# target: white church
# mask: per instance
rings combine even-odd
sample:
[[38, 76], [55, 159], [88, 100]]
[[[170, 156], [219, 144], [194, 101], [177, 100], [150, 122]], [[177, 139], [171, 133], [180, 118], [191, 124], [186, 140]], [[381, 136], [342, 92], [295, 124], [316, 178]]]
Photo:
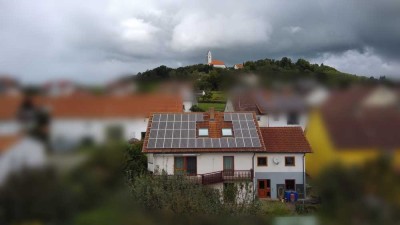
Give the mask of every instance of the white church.
[[225, 63], [223, 61], [219, 60], [212, 59], [212, 55], [211, 51], [208, 51], [207, 58], [207, 64], [210, 65], [211, 65], [216, 68], [224, 68], [225, 70], [226, 66]]

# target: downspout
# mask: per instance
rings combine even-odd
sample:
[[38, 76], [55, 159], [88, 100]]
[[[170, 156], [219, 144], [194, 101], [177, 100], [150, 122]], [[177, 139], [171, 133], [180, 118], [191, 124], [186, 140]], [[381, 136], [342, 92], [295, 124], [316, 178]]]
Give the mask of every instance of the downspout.
[[306, 179], [305, 164], [305, 154], [303, 154], [303, 187], [304, 191], [303, 189], [304, 195], [304, 199], [306, 199]]
[[254, 163], [255, 153], [254, 151], [252, 158], [252, 169], [253, 185], [253, 202], [255, 199], [255, 189], [256, 185], [254, 173], [255, 173], [254, 170]]

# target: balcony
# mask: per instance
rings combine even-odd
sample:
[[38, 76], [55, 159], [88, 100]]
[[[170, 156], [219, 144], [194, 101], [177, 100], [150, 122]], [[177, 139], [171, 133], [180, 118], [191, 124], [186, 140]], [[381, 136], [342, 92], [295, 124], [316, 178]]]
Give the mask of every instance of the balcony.
[[[196, 183], [207, 185], [226, 182], [250, 181], [252, 181], [253, 177], [253, 170], [228, 170], [223, 171], [218, 171], [209, 173], [193, 175], [185, 175], [186, 179], [187, 179]], [[172, 177], [174, 176], [169, 176]]]

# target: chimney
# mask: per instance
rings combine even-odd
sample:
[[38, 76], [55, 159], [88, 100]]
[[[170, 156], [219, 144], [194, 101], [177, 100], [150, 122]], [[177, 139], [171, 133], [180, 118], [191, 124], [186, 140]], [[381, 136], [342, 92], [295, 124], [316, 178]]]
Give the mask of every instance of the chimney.
[[215, 119], [215, 111], [213, 107], [212, 107], [210, 108], [209, 109], [210, 121], [214, 121]]

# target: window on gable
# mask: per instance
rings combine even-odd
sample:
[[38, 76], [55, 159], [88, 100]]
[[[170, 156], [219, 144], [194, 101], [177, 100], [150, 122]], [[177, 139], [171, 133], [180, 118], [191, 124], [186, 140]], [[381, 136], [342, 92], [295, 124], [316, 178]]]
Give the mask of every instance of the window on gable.
[[267, 157], [257, 157], [257, 166], [267, 166], [268, 165], [267, 161]]
[[222, 136], [226, 137], [227, 136], [233, 136], [233, 133], [231, 128], [222, 128]]
[[209, 133], [208, 132], [208, 128], [199, 128], [198, 131], [198, 136], [203, 137], [208, 137]]
[[287, 124], [290, 125], [295, 125], [299, 124], [299, 114], [296, 112], [292, 112], [288, 114]]
[[285, 157], [285, 166], [295, 166], [295, 157]]

